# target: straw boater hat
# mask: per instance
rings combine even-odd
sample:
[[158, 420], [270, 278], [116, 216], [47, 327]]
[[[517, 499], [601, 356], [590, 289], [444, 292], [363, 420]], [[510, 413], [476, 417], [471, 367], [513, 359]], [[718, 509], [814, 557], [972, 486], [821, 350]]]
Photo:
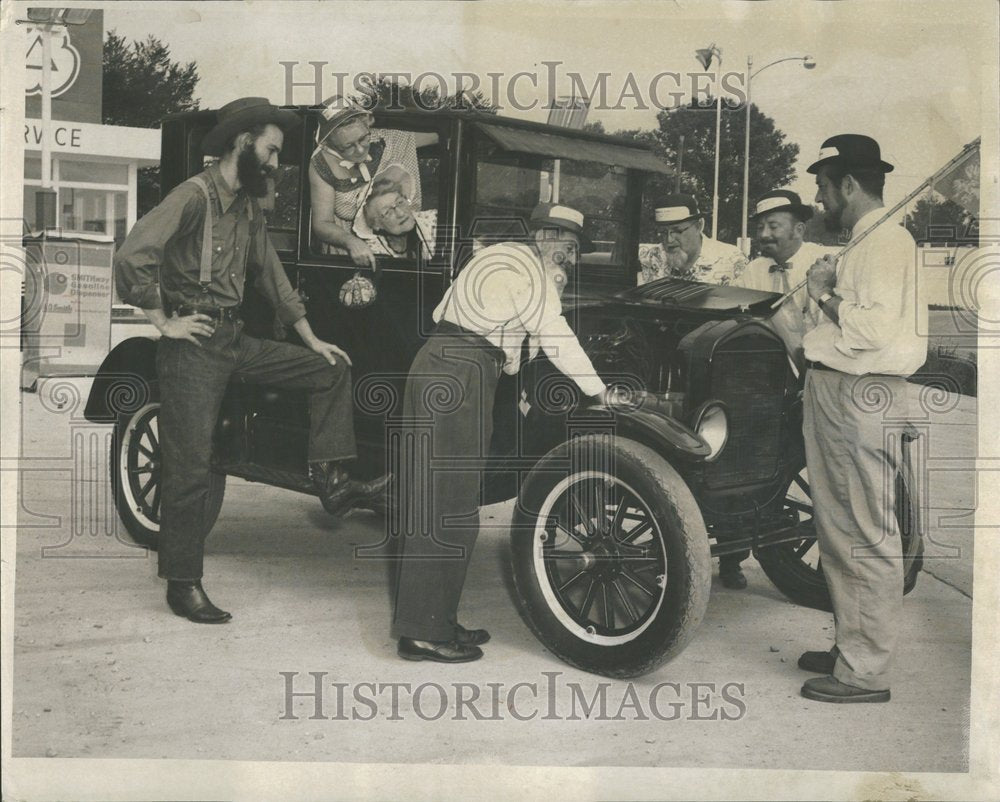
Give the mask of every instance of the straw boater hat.
[[316, 145], [321, 145], [330, 135], [336, 129], [355, 119], [366, 118], [372, 113], [351, 99], [336, 94], [324, 101], [321, 105], [319, 125], [316, 134]]
[[245, 97], [233, 101], [220, 108], [217, 113], [217, 123], [204, 137], [201, 144], [203, 152], [209, 156], [221, 156], [223, 148], [230, 138], [259, 124], [273, 123], [286, 132], [293, 127], [299, 124], [299, 117], [295, 112], [274, 106], [266, 98], [256, 97]]
[[814, 215], [811, 207], [802, 203], [799, 195], [793, 191], [779, 189], [767, 193], [757, 200], [751, 219], [754, 219], [768, 213], [780, 211], [791, 212], [799, 221], [806, 222]]
[[529, 227], [534, 230], [550, 228], [559, 228], [574, 233], [578, 238], [580, 246], [580, 253], [589, 253], [594, 252], [595, 248], [592, 240], [583, 233], [584, 215], [575, 209], [564, 205], [557, 204], [541, 203], [533, 210], [529, 222]]
[[655, 223], [659, 225], [682, 223], [696, 219], [703, 219], [706, 215], [699, 210], [697, 202], [693, 196], [681, 193], [666, 194], [661, 205], [655, 209]]
[[840, 134], [832, 137], [823, 142], [819, 155], [819, 159], [807, 168], [807, 173], [816, 174], [820, 167], [830, 164], [837, 164], [846, 168], [866, 168], [880, 170], [885, 173], [891, 172], [895, 167], [881, 159], [880, 148], [876, 140], [863, 135], [851, 134]]

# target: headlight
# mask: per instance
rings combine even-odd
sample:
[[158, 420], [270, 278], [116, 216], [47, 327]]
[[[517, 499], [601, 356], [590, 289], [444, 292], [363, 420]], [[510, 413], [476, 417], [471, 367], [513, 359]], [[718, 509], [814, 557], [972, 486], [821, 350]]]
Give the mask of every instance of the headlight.
[[695, 413], [693, 427], [696, 433], [706, 441], [712, 451], [706, 458], [707, 461], [714, 460], [721, 452], [726, 444], [728, 437], [728, 423], [724, 405], [718, 401], [708, 401], [701, 405]]

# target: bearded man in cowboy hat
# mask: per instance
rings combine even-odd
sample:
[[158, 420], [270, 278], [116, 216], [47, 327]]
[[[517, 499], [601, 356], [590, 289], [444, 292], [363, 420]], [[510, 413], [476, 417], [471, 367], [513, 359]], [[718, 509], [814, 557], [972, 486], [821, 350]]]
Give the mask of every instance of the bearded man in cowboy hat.
[[[534, 234], [528, 243], [504, 242], [479, 250], [462, 270], [432, 314], [437, 328], [412, 363], [406, 385], [403, 418], [413, 428], [403, 440], [412, 444], [429, 435], [429, 444], [399, 464], [414, 466], [401, 482], [409, 521], [429, 523], [429, 529], [403, 533], [393, 623], [402, 659], [462, 662], [479, 659], [489, 635], [485, 630], [467, 630], [457, 622], [457, 611], [471, 552], [478, 534], [480, 477], [489, 453], [495, 392], [501, 372], [516, 374], [521, 366], [522, 346], [527, 339], [530, 357], [542, 349], [554, 366], [573, 380], [584, 395], [606, 402], [608, 391], [563, 315], [560, 296], [579, 253], [594, 250], [584, 231], [584, 215], [564, 205], [540, 204], [529, 218]], [[449, 394], [456, 404], [442, 399]]]
[[[174, 613], [197, 623], [223, 623], [232, 617], [211, 603], [202, 586], [204, 543], [208, 533], [204, 516], [209, 484], [212, 435], [228, 381], [298, 387], [309, 392], [311, 427], [308, 459], [318, 493], [329, 512], [341, 511], [360, 497], [384, 490], [385, 478], [365, 484], [352, 481], [342, 463], [355, 457], [349, 356], [336, 346], [318, 339], [309, 325], [302, 302], [291, 286], [269, 239], [259, 200], [267, 193], [267, 177], [277, 166], [285, 132], [299, 123], [296, 113], [274, 107], [264, 97], [235, 100], [219, 109], [216, 125], [202, 139], [202, 150], [220, 161], [177, 187], [136, 224], [115, 256], [116, 287], [123, 300], [142, 309], [161, 334], [156, 353], [161, 403], [158, 427], [163, 457], [158, 572], [167, 582], [167, 603]], [[306, 347], [250, 337], [244, 333], [239, 311], [248, 277], [273, 306], [281, 322], [294, 328]]]
[[637, 283], [642, 284], [666, 276], [721, 285], [730, 284], [745, 268], [746, 260], [739, 248], [704, 236], [705, 214], [700, 211], [696, 200], [691, 194], [667, 194], [654, 212], [656, 228], [661, 241], [650, 249], [640, 245], [640, 263], [642, 268]]
[[824, 141], [819, 159], [806, 169], [816, 176], [817, 202], [823, 206], [831, 229], [850, 228], [855, 246], [837, 261], [827, 255], [808, 269], [808, 296], [816, 303], [815, 326], [805, 333], [803, 344], [807, 367], [803, 404], [806, 457], [820, 556], [834, 611], [835, 643], [830, 651], [809, 651], [800, 656], [799, 667], [825, 675], [805, 681], [801, 693], [808, 699], [830, 702], [882, 702], [890, 700], [890, 663], [900, 623], [903, 594], [903, 566], [900, 535], [895, 514], [895, 472], [901, 460], [900, 428], [907, 418], [906, 378], [926, 360], [926, 341], [918, 333], [926, 329], [927, 310], [917, 291], [915, 242], [907, 230], [891, 221], [881, 224], [885, 175], [894, 167], [882, 160], [878, 143], [866, 135], [842, 134]]

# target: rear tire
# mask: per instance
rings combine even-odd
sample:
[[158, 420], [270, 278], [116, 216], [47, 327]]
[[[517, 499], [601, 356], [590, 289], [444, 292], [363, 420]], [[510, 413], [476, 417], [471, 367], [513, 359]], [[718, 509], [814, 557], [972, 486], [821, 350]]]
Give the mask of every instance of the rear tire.
[[590, 435], [556, 447], [538, 462], [523, 483], [512, 522], [511, 545], [514, 584], [523, 618], [540, 641], [560, 659], [583, 670], [613, 677], [635, 677], [651, 671], [681, 652], [702, 620], [709, 599], [711, 563], [707, 531], [698, 507], [680, 475], [656, 452], [634, 441]]
[[[158, 429], [159, 401], [151, 401], [133, 412], [120, 414], [115, 425], [110, 451], [111, 480], [116, 510], [130, 537], [138, 544], [153, 550], [157, 550], [160, 524], [160, 488], [162, 457]], [[206, 505], [206, 527], [211, 528], [217, 519], [224, 499], [226, 476], [215, 472], [210, 474], [209, 493]]]

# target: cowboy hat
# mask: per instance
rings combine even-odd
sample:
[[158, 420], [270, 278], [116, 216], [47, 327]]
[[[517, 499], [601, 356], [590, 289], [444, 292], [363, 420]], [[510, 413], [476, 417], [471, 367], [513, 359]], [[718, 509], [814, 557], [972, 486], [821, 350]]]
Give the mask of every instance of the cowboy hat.
[[245, 97], [227, 103], [218, 110], [216, 124], [202, 139], [201, 147], [205, 154], [211, 156], [221, 156], [224, 146], [232, 137], [257, 125], [270, 123], [276, 125], [286, 132], [293, 127], [299, 124], [299, 116], [293, 111], [276, 107], [265, 98], [259, 97]]

